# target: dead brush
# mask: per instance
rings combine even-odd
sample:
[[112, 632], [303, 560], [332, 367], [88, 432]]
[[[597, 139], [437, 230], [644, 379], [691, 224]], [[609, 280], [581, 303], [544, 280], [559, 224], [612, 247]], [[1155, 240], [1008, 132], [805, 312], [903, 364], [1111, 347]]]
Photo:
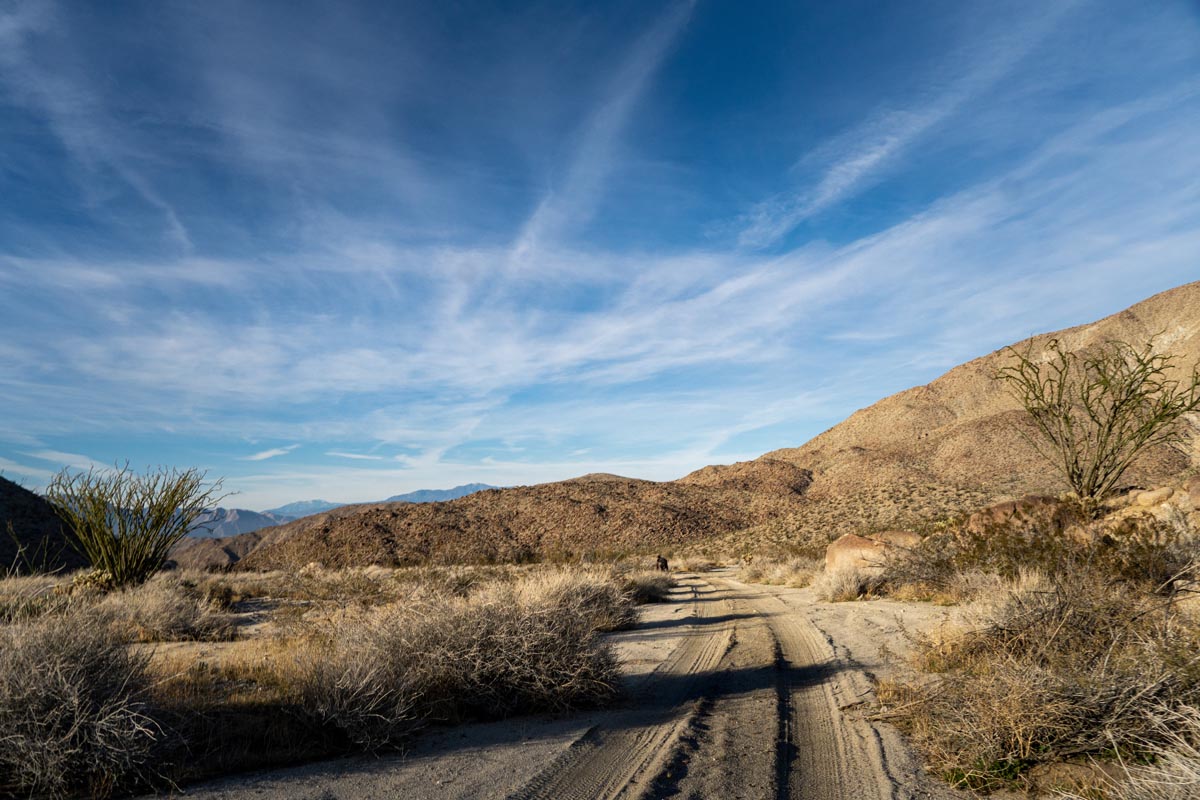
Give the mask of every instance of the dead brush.
[[62, 797], [78, 795], [105, 796], [156, 777], [155, 754], [161, 750], [168, 735], [156, 720], [147, 702], [148, 682], [145, 659], [131, 652], [96, 610], [85, 608], [61, 614], [52, 614], [0, 627], [0, 795]]
[[[1177, 708], [1159, 708], [1148, 712], [1148, 721], [1157, 732], [1156, 741], [1145, 743], [1145, 756], [1140, 763], [1122, 762], [1124, 777], [1104, 787], [1104, 796], [1110, 800], [1193, 800], [1200, 795], [1200, 709], [1194, 706], [1184, 706]], [[1080, 795], [1063, 792], [1060, 797], [1072, 800], [1091, 800]]]
[[816, 576], [811, 585], [817, 596], [828, 602], [841, 602], [857, 600], [877, 595], [886, 582], [885, 576], [875, 571], [855, 569], [841, 569], [830, 572], [823, 572]]
[[668, 574], [657, 571], [647, 570], [638, 570], [624, 574], [621, 578], [621, 587], [635, 603], [640, 604], [663, 602], [670, 597], [671, 590], [676, 584], [673, 578]]
[[537, 577], [516, 583], [491, 584], [466, 598], [448, 596], [415, 598], [401, 604], [351, 612], [322, 631], [305, 650], [301, 703], [320, 719], [339, 730], [356, 745], [373, 750], [393, 743], [430, 721], [502, 717], [513, 713], [560, 709], [597, 703], [615, 694], [618, 671], [612, 651], [597, 638], [597, 630], [627, 616], [632, 606], [625, 593], [601, 588], [595, 579], [568, 574]]
[[99, 603], [99, 607], [114, 628], [128, 641], [156, 642], [189, 640], [224, 641], [232, 639], [236, 632], [232, 616], [216, 608], [196, 591], [187, 587], [176, 578], [168, 575], [159, 575], [141, 585], [109, 593]]
[[1183, 624], [1172, 610], [1173, 601], [1127, 585], [1109, 583], [1105, 574], [1080, 572], [1068, 582], [1061, 577], [1011, 593], [972, 630], [953, 641], [921, 647], [920, 667], [942, 672], [937, 684], [917, 690], [917, 701], [897, 716], [936, 767], [956, 785], [987, 790], [1012, 780], [1033, 763], [1138, 749], [1143, 742], [1160, 740], [1162, 734], [1149, 721], [1148, 710], [1159, 707], [1173, 708], [1200, 700], [1200, 631]]

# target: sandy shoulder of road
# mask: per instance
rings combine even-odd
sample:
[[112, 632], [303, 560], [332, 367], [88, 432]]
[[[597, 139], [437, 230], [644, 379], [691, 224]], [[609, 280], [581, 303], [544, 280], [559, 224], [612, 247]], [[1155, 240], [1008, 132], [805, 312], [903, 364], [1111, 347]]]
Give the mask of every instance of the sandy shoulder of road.
[[[432, 729], [423, 732], [406, 752], [375, 757], [361, 756], [329, 760], [269, 771], [231, 776], [183, 787], [176, 795], [203, 800], [228, 800], [251, 797], [263, 800], [341, 800], [352, 798], [405, 798], [439, 800], [450, 798], [505, 798], [529, 782], [545, 767], [612, 712], [595, 712], [578, 714], [522, 716], [503, 721]], [[641, 606], [641, 627], [607, 636], [622, 664], [629, 689], [635, 689], [670, 655], [688, 630], [686, 625], [666, 625], [690, 614], [691, 605], [683, 601]]]

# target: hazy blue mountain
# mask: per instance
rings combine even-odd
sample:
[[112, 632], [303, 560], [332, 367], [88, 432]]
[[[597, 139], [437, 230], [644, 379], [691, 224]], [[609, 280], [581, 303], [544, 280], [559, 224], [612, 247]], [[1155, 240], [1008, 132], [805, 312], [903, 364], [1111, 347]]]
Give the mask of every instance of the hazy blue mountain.
[[290, 515], [279, 514], [272, 512], [257, 512], [241, 509], [232, 509], [218, 508], [205, 511], [197, 519], [189, 531], [189, 536], [204, 538], [215, 538], [231, 536], [254, 531], [288, 522], [297, 517]]
[[267, 514], [274, 514], [297, 518], [319, 513], [337, 508], [346, 504], [340, 503], [335, 503], [318, 499], [312, 500], [296, 501], [261, 513]]
[[487, 484], [477, 483], [471, 483], [444, 490], [430, 489], [424, 489], [390, 497], [384, 502], [410, 502], [414, 503], [443, 501], [456, 499], [485, 489], [499, 488]]

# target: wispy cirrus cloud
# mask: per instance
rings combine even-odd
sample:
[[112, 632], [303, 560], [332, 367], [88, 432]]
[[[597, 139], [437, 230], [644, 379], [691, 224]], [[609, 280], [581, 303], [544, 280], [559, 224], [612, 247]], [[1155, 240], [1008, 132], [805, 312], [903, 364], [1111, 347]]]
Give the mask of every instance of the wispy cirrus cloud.
[[881, 180], [905, 151], [951, 118], [969, 104], [983, 96], [1047, 38], [1072, 10], [1086, 0], [1072, 0], [1039, 9], [1015, 28], [1007, 18], [998, 25], [1006, 32], [972, 44], [969, 53], [959, 54], [941, 67], [934, 84], [947, 86], [908, 108], [882, 111], [803, 158], [800, 165], [819, 174], [815, 182], [798, 191], [784, 193], [757, 204], [746, 216], [738, 238], [742, 246], [763, 247], [777, 242], [809, 218], [854, 197]]
[[601, 99], [587, 119], [564, 175], [543, 197], [522, 227], [512, 248], [511, 260], [518, 264], [528, 260], [536, 248], [552, 243], [569, 226], [579, 226], [588, 219], [606, 178], [612, 168], [619, 137], [661, 63], [687, 23], [695, 4], [694, 0], [686, 0], [672, 4], [651, 28], [640, 36], [613, 74], [607, 95]]
[[299, 443], [289, 446], [264, 450], [248, 456], [240, 457], [239, 460], [248, 461], [264, 461], [286, 455], [299, 447]]
[[[113, 119], [100, 87], [92, 83], [86, 69], [76, 61], [76, 42], [72, 41], [70, 29], [56, 2], [18, 3], [0, 12], [0, 88], [40, 116], [80, 168], [75, 175], [100, 206], [110, 174], [116, 177], [158, 213], [165, 236], [184, 252], [193, 250], [193, 242], [177, 211], [139, 163], [150, 149], [138, 146], [138, 130]], [[34, 37], [54, 43], [54, 68], [32, 55], [28, 43]]]
[[[1197, 275], [1200, 148], [1192, 19], [1170, 8], [1116, 18], [1095, 3], [1031, 4], [1004, 33], [968, 14], [937, 30], [946, 52], [918, 46], [888, 69], [908, 76], [891, 95], [868, 81], [840, 100], [848, 131], [802, 93], [753, 92], [796, 53], [780, 40], [771, 54], [714, 5], [622, 6], [618, 18], [535, 8], [475, 22], [420, 3], [299, 12], [283, 21], [270, 5], [235, 15], [222, 3], [147, 11], [164, 37], [156, 50], [131, 32], [122, 48], [97, 48], [83, 40], [90, 18], [66, 6], [21, 6], [18, 64], [0, 91], [0, 414], [0, 455], [34, 481], [51, 473], [31, 453], [77, 453], [199, 465], [245, 491], [238, 503], [264, 508], [310, 495], [359, 500], [475, 480], [506, 486], [600, 470], [663, 478], [802, 441], [867, 403], [1032, 332], [1085, 322]], [[172, 198], [194, 248], [129, 248], [125, 242], [167, 229], [164, 214], [117, 171], [123, 165]], [[772, 124], [772, 105], [796, 106], [810, 154], [796, 162], [796, 139]], [[860, 56], [834, 41], [807, 68], [853, 73]], [[51, 179], [58, 168], [101, 194], [80, 200], [24, 162], [30, 152]], [[742, 231], [741, 242], [705, 237], [715, 218]], [[73, 35], [81, 47], [60, 65], [55, 53]], [[140, 19], [116, 20], [108, 31], [140, 31]], [[39, 187], [7, 206], [7, 187]], [[738, 72], [761, 54], [764, 73]], [[825, 226], [844, 207], [852, 223]]]
[[30, 452], [24, 452], [23, 455], [45, 462], [49, 462], [77, 469], [111, 469], [114, 465], [101, 463], [83, 454], [70, 453], [53, 450], [44, 449]]
[[351, 460], [378, 461], [386, 460], [384, 456], [358, 453], [353, 453], [338, 451], [327, 451], [324, 455]]

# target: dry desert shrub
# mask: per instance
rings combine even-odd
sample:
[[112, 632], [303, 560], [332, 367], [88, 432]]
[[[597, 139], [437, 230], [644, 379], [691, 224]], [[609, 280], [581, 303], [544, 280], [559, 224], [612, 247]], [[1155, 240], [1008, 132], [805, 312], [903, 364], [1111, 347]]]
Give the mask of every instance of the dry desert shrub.
[[838, 602], [851, 601], [877, 594], [884, 584], [885, 577], [874, 570], [869, 571], [851, 568], [819, 573], [811, 584], [814, 591], [819, 598], [829, 602]]
[[[1149, 713], [1149, 721], [1158, 732], [1157, 743], [1147, 745], [1148, 763], [1124, 764], [1124, 778], [1104, 788], [1107, 800], [1193, 800], [1200, 795], [1200, 709], [1194, 706], [1184, 706], [1176, 709], [1160, 708]], [[1059, 796], [1073, 800], [1091, 800], [1080, 795], [1065, 793]]]
[[1031, 572], [968, 633], [950, 641], [923, 644], [920, 655], [921, 668], [942, 673], [936, 684], [913, 689], [913, 699], [898, 716], [934, 765], [956, 785], [986, 790], [1015, 779], [1034, 763], [1113, 752], [1134, 752], [1163, 737], [1150, 712], [1160, 707], [1173, 708], [1200, 701], [1200, 631], [1181, 623], [1171, 600], [1128, 585], [1109, 582], [1105, 573], [1081, 572], [1067, 580], [1060, 576], [1044, 579]]
[[598, 628], [610, 626], [632, 613], [632, 604], [620, 588], [590, 576], [565, 573], [514, 583], [493, 583], [465, 598], [450, 596], [415, 598], [401, 604], [351, 612], [311, 641], [304, 658], [305, 682], [301, 692], [303, 705], [358, 746], [374, 749], [393, 743], [428, 722], [505, 716], [510, 714], [594, 704], [615, 694], [618, 671], [613, 654], [597, 637]]
[[662, 602], [670, 597], [671, 590], [676, 584], [669, 574], [652, 570], [638, 570], [624, 574], [621, 578], [622, 588], [635, 603], [641, 604]]
[[99, 607], [114, 628], [128, 641], [157, 642], [189, 640], [224, 641], [234, 638], [235, 628], [232, 617], [217, 608], [211, 600], [191, 589], [172, 576], [159, 575], [141, 585], [111, 592], [100, 601]]
[[119, 788], [154, 776], [153, 754], [163, 745], [165, 733], [153, 717], [146, 701], [148, 685], [144, 658], [131, 653], [101, 615], [91, 608], [53, 614], [0, 627], [0, 794], [59, 797], [82, 793], [104, 797]]
[[783, 558], [772, 558], [760, 556], [741, 568], [739, 576], [742, 580], [753, 583], [788, 586], [796, 588], [802, 588], [811, 584], [823, 570], [823, 563], [814, 557], [794, 556]]

